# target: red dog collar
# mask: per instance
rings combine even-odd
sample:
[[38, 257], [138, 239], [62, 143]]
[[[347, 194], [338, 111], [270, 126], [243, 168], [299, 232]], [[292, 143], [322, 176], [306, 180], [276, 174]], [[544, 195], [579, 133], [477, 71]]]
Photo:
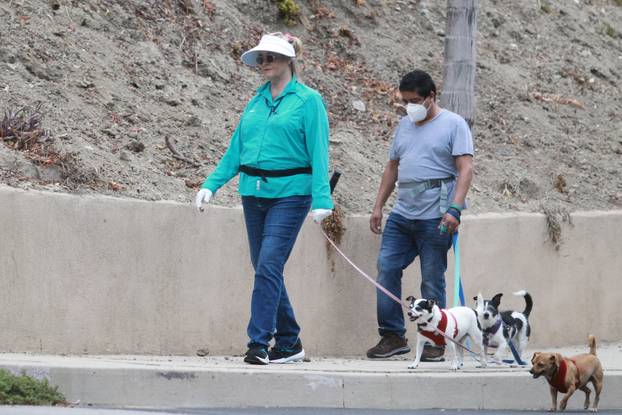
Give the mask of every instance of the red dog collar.
[[[567, 364], [565, 359], [562, 359], [556, 375], [549, 383], [561, 393], [567, 393], [568, 389], [565, 383], [565, 381], [567, 370]], [[577, 377], [575, 385], [575, 389], [578, 389], [580, 385], [580, 380], [579, 371], [575, 361], [572, 359], [568, 359], [574, 364], [576, 371]]]

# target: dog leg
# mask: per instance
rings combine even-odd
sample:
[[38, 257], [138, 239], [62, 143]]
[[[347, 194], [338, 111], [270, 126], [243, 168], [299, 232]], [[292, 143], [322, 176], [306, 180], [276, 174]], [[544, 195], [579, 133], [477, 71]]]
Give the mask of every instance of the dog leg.
[[481, 352], [480, 357], [480, 361], [476, 367], [480, 367], [481, 368], [486, 367], [488, 362], [487, 360], [488, 352], [488, 348], [487, 346], [483, 346], [483, 355]]
[[448, 342], [448, 346], [450, 347], [452, 354], [453, 357], [452, 362], [450, 366], [451, 370], [457, 370], [460, 368], [458, 358], [456, 347], [454, 343], [452, 342]]
[[503, 363], [503, 354], [509, 347], [508, 343], [506, 342], [505, 338], [502, 337], [502, 338], [499, 342], [497, 350], [493, 356], [493, 359], [495, 363]]
[[588, 385], [583, 385], [585, 386], [580, 387], [580, 391], [581, 389], [585, 394], [584, 408], [586, 411], [589, 407], [590, 400], [590, 396], [591, 390], [586, 386]]
[[[456, 347], [457, 354], [458, 358], [458, 362], [459, 368], [463, 368], [464, 366], [464, 349], [461, 347]], [[461, 342], [459, 343], [465, 345], [463, 344], [465, 343]]]
[[518, 348], [517, 352], [519, 356], [519, 357], [523, 362], [523, 353], [527, 346], [528, 342], [528, 337], [525, 335], [520, 335], [520, 338], [518, 344]]
[[594, 387], [595, 391], [595, 395], [592, 409], [593, 413], [598, 411], [598, 407], [600, 395], [603, 387], [603, 375], [602, 370], [600, 370], [595, 373], [592, 377], [592, 383]]
[[415, 355], [415, 359], [408, 367], [408, 369], [415, 369], [417, 368], [421, 358], [425, 341], [426, 340], [422, 340], [422, 336], [418, 335], [417, 337], [417, 341]]
[[559, 409], [563, 412], [566, 408], [567, 403], [570, 398], [574, 393], [576, 389], [574, 385], [570, 385], [566, 394], [561, 400], [560, 402]]
[[549, 412], [555, 412], [557, 409], [557, 393], [558, 393], [556, 388], [550, 387], [550, 393], [552, 402]]
[[484, 345], [483, 340], [483, 336], [482, 332], [478, 329], [469, 332], [469, 336], [475, 345], [479, 348], [480, 354], [480, 361], [476, 367], [483, 368], [487, 367], [487, 346]]

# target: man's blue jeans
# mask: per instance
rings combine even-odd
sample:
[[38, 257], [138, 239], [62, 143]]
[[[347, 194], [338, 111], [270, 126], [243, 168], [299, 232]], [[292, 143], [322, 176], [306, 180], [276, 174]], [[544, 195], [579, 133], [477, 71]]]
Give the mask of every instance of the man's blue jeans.
[[[411, 220], [392, 212], [387, 221], [384, 229], [379, 257], [377, 262], [378, 274], [377, 282], [401, 299], [401, 281], [404, 269], [410, 265], [416, 257], [420, 257], [422, 279], [421, 286], [421, 298], [435, 299], [440, 307], [444, 308], [446, 303], [445, 284], [445, 274], [447, 267], [447, 252], [451, 246], [451, 235], [447, 233], [441, 234], [438, 228], [441, 218], [424, 220]], [[402, 306], [377, 289], [377, 314], [380, 336], [392, 331], [402, 336], [406, 333]]]
[[267, 347], [274, 335], [276, 347], [290, 348], [296, 344], [300, 330], [290, 303], [284, 283], [283, 270], [311, 204], [311, 196], [293, 196], [281, 198], [260, 198], [249, 196], [243, 196], [242, 201], [250, 249], [251, 260], [255, 271], [254, 285], [251, 304], [251, 315], [247, 330], [249, 338], [249, 347], [260, 345]]

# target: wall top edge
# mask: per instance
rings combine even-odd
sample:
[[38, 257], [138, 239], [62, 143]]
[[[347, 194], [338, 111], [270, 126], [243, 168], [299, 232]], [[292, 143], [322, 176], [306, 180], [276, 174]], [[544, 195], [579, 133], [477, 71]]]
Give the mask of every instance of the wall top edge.
[[[186, 207], [193, 207], [191, 202], [186, 203], [170, 200], [149, 201], [147, 200], [98, 194], [76, 194], [42, 190], [14, 188], [5, 184], [0, 184], [0, 194], [26, 194], [41, 197], [73, 198], [84, 200], [102, 200], [119, 203], [134, 203]], [[530, 217], [535, 218], [541, 218], [545, 214], [537, 212], [522, 212], [518, 211], [506, 212], [492, 212], [471, 214], [467, 210], [462, 218], [465, 222], [482, 219], [504, 219], [521, 217], [526, 218]], [[622, 209], [613, 209], [611, 210], [579, 210], [569, 212], [572, 217], [581, 217], [622, 216]], [[226, 210], [241, 210], [241, 205], [229, 207], [210, 204], [209, 209]], [[353, 219], [359, 219], [363, 218], [368, 219], [370, 214], [348, 214], [347, 217]]]

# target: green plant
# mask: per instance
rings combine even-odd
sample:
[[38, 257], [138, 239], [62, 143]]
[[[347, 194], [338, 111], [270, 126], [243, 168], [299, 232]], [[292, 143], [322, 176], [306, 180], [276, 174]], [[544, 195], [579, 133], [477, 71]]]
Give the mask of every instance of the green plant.
[[301, 10], [299, 5], [293, 0], [277, 0], [277, 6], [279, 11], [279, 15], [284, 21], [288, 26], [295, 26]]
[[66, 402], [64, 397], [57, 389], [59, 388], [50, 386], [46, 379], [41, 380], [37, 380], [28, 376], [23, 373], [20, 375], [15, 375], [4, 369], [0, 369], [0, 404], [7, 405], [54, 405]]

